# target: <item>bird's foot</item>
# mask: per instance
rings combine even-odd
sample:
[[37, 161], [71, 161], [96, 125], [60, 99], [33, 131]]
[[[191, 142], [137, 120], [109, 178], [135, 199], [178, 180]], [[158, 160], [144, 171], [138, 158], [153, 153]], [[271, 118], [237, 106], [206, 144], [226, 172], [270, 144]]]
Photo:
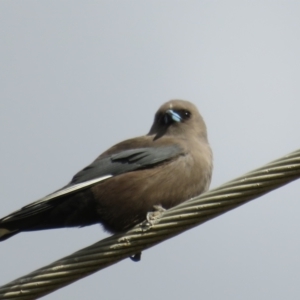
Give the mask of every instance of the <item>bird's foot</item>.
[[145, 231], [149, 230], [156, 222], [158, 220], [165, 210], [161, 205], [153, 205], [154, 211], [148, 212], [146, 216], [146, 220], [142, 223], [142, 230]]
[[148, 224], [149, 222], [152, 226], [154, 224], [155, 220], [159, 219], [159, 218], [166, 209], [165, 209], [160, 205], [155, 205], [153, 206], [154, 210], [155, 211], [149, 212], [148, 212], [146, 217]]

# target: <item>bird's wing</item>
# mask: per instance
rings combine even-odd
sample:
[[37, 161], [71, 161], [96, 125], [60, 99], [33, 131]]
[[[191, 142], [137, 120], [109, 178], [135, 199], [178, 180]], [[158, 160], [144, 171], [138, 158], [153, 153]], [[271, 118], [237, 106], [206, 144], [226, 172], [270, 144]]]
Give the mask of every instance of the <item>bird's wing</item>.
[[0, 222], [15, 221], [15, 220], [29, 217], [29, 216], [37, 214], [47, 210], [53, 207], [53, 200], [57, 199], [62, 196], [73, 193], [93, 185], [108, 178], [112, 177], [112, 175], [107, 175], [101, 177], [89, 180], [78, 184], [68, 185], [65, 187], [38, 200], [32, 203], [27, 205], [16, 211], [12, 213], [0, 220]]
[[151, 147], [132, 149], [122, 151], [102, 157], [101, 156], [88, 166], [76, 174], [68, 185], [63, 188], [32, 203], [11, 214], [0, 220], [0, 223], [15, 221], [15, 220], [29, 217], [50, 209], [54, 206], [56, 201], [59, 198], [84, 189], [115, 176], [128, 172], [152, 167], [164, 163], [184, 154], [182, 148], [176, 145], [171, 146]]
[[97, 159], [91, 164], [79, 172], [73, 177], [71, 184], [76, 184], [98, 178], [103, 176], [110, 175], [114, 176], [133, 171], [141, 169], [150, 168], [162, 163], [172, 160], [180, 155], [183, 155], [183, 151], [182, 148], [176, 145], [170, 145], [172, 146], [149, 147], [125, 150], [112, 154], [103, 157], [101, 156]]

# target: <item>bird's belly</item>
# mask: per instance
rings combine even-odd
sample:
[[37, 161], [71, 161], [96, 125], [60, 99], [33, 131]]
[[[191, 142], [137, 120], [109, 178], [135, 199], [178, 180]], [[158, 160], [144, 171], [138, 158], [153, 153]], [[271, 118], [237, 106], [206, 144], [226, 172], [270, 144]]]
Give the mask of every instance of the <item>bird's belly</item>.
[[201, 173], [198, 172], [199, 166], [194, 166], [191, 160], [181, 158], [176, 161], [176, 164], [171, 163], [150, 169], [135, 171], [120, 175], [109, 179], [93, 187], [92, 190], [96, 202], [97, 212], [102, 223], [107, 230], [113, 232], [120, 232], [128, 229], [145, 220], [147, 213], [153, 210], [153, 205], [160, 205], [167, 209], [177, 205], [182, 202], [203, 192], [206, 186], [201, 179]]

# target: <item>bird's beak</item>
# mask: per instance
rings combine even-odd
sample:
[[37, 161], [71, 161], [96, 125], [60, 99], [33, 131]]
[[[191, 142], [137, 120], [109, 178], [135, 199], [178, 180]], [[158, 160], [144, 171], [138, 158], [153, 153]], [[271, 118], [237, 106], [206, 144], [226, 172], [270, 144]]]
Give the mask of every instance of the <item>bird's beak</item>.
[[170, 116], [173, 121], [177, 122], [181, 122], [182, 120], [181, 116], [177, 113], [174, 111], [170, 109], [166, 111], [166, 114]]

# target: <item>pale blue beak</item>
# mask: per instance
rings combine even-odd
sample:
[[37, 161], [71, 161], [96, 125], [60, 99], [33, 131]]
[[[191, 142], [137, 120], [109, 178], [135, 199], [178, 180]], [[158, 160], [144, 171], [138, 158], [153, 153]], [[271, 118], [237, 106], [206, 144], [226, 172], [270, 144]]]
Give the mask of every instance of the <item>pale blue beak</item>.
[[165, 112], [171, 117], [173, 121], [177, 122], [181, 122], [182, 120], [181, 116], [177, 113], [174, 111], [170, 109]]

